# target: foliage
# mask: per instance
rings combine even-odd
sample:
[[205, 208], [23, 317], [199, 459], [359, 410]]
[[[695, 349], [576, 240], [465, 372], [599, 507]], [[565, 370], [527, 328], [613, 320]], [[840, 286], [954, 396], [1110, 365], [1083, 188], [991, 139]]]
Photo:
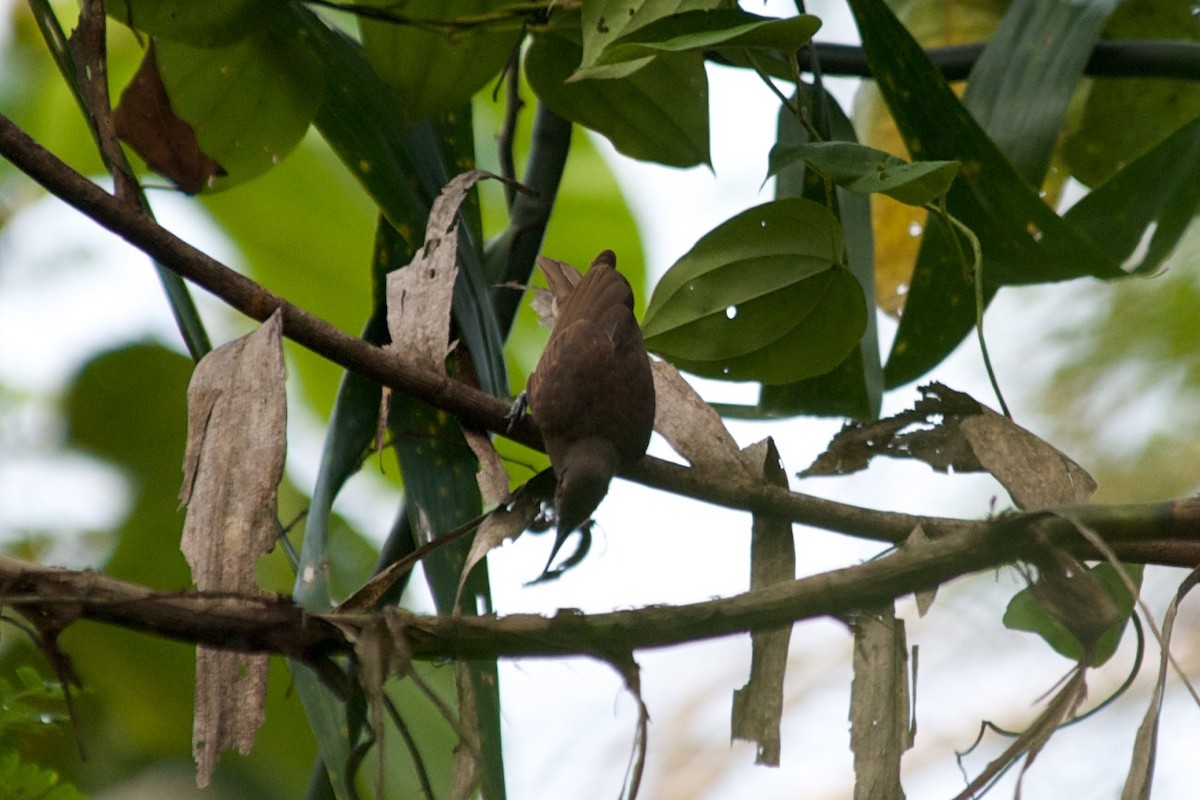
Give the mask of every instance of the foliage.
[[[14, 14], [14, 35], [0, 70], [0, 110], [78, 171], [126, 175], [109, 128], [115, 126], [141, 179], [154, 172], [188, 195], [231, 242], [248, 276], [305, 310], [376, 345], [388, 345], [386, 276], [451, 239], [458, 250], [451, 319], [438, 322], [458, 345], [438, 369], [505, 402], [523, 386], [539, 337], [529, 310], [516, 311], [512, 285], [528, 283], [539, 251], [578, 265], [611, 247], [636, 287], [644, 271], [637, 231], [611, 175], [575, 125], [605, 138], [623, 155], [676, 168], [712, 164], [707, 63], [716, 61], [759, 77], [781, 102], [767, 178], [775, 178], [773, 199], [740, 212], [699, 238], [646, 295], [643, 331], [649, 350], [697, 377], [754, 385], [755, 403], [717, 406], [728, 417], [844, 416], [901, 430], [908, 418], [877, 419], [884, 392], [923, 377], [983, 325], [985, 308], [1005, 288], [1089, 278], [1116, 284], [1160, 271], [1200, 209], [1200, 123], [1189, 93], [1152, 94], [1137, 136], [1112, 136], [1111, 117], [1128, 102], [1127, 87], [1084, 80], [1088, 56], [1105, 33], [1133, 36], [1135, 12], [1107, 0], [977, 4], [996, 25], [960, 99], [922, 49], [914, 19], [933, 3], [910, 3], [896, 15], [883, 0], [850, 0], [874, 81], [909, 157], [862, 144], [850, 118], [824, 86], [817, 50], [802, 50], [821, 27], [816, 16], [763, 17], [725, 0], [560, 3], [465, 0], [355, 5], [234, 0], [199, 5], [171, 0], [85, 0], [83, 13], [33, 0]], [[257, 567], [260, 587], [291, 595], [307, 611], [324, 615], [383, 568], [476, 518], [487, 505], [479, 484], [479, 433], [426, 397], [384, 396], [378, 383], [336, 365], [327, 353], [287, 351], [306, 410], [324, 425], [325, 439], [311, 488], [285, 478], [276, 501], [282, 523], [307, 515]], [[339, 694], [301, 658], [273, 661], [267, 717], [252, 758], [224, 762], [216, 780], [232, 796], [356, 796], [377, 775], [394, 795], [506, 796], [497, 665], [493, 657], [394, 670], [404, 658], [363, 633], [353, 657], [336, 660]], [[90, 355], [62, 394], [67, 446], [119, 468], [133, 488], [129, 514], [105, 539], [104, 573], [158, 589], [182, 589], [192, 580], [177, 549], [176, 481], [183, 454], [189, 361], [160, 345], [137, 343]], [[71, 628], [62, 640], [90, 690], [80, 705], [87, 727], [109, 729], [87, 765], [55, 753], [71, 781], [97, 791], [153, 764], [186, 757], [193, 682], [190, 652], [123, 632]], [[1108, 660], [1135, 608], [1115, 562], [1079, 574], [1075, 587], [1100, 579], [1118, 614], [1096, 652], [1044, 607], [1032, 587], [1014, 598], [1004, 624], [1037, 633], [1070, 659]], [[432, 606], [447, 619], [493, 612], [487, 570], [468, 570], [470, 544], [465, 538], [436, 549], [421, 562]], [[994, 474], [1017, 499], [1006, 470], [1035, 472], [1028, 462], [990, 460], [983, 452], [999, 438], [1053, 461], [1057, 452], [975, 406], [963, 423], [975, 468]], [[368, 462], [403, 491], [385, 530], [336, 514], [333, 504]], [[873, 225], [868, 201], [882, 196], [930, 211], [909, 277], [895, 278], [895, 243], [909, 237], [907, 218]], [[453, 227], [436, 228], [433, 211], [451, 177], [478, 166], [501, 174], [508, 186], [472, 189]], [[28, 797], [71, 797], [74, 790], [10, 752], [0, 756], [0, 781], [25, 781]], [[882, 359], [875, 317], [876, 282], [908, 286], [892, 353]], [[176, 290], [169, 299], [183, 329], [236, 328], [241, 324], [199, 314]], [[515, 488], [546, 463], [541, 453], [501, 443], [518, 466], [503, 478]], [[632, 655], [588, 650], [611, 661], [639, 702], [642, 746], [646, 719]], [[1196, 20], [1165, 16], [1136, 35], [1197, 39]], [[1068, 173], [1088, 190], [1062, 214], [1043, 199]], [[14, 688], [0, 681], [0, 739], [22, 721]], [[729, 484], [765, 473], [735, 449], [720, 456]], [[60, 30], [98, 26], [95, 10], [107, 10], [105, 48]], [[725, 446], [720, 422], [693, 410], [688, 426]], [[99, 65], [110, 82], [115, 118], [89, 87]], [[382, 595], [386, 605], [417, 603], [404, 579]], [[28, 646], [0, 654], [7, 665], [32, 657]], [[0, 187], [19, 183], [9, 162], [0, 162]], [[1067, 491], [1049, 505], [1084, 502]], [[384, 739], [385, 697], [395, 713]], [[521, 113], [531, 92], [537, 114]]]

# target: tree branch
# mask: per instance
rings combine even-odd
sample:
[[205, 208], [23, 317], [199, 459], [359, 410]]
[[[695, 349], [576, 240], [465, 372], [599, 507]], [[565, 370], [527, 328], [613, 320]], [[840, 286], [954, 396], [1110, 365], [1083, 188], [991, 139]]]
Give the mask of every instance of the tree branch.
[[[817, 617], [841, 617], [973, 573], [1020, 560], [1051, 546], [1068, 548], [1088, 559], [1099, 555], [1062, 515], [1043, 513], [1008, 517], [972, 525], [914, 545], [903, 546], [878, 559], [722, 599], [672, 606], [658, 606], [590, 615], [564, 609], [552, 617], [530, 614], [429, 617], [390, 608], [413, 656], [425, 660], [519, 657], [608, 656], [782, 626]], [[183, 641], [240, 650], [280, 653], [315, 662], [352, 650], [343, 633], [344, 626], [361, 627], [366, 615], [311, 615], [284, 598], [239, 597], [218, 593], [156, 591], [99, 574], [47, 567], [0, 555], [0, 602], [32, 618], [51, 618], [61, 627], [82, 618]], [[1188, 538], [1172, 542], [1148, 541], [1131, 525], [1123, 533], [1115, 528], [1110, 544], [1122, 560], [1155, 544], [1186, 550], [1189, 566], [1200, 561], [1200, 501], [1184, 501], [1173, 506], [1177, 526], [1190, 532]]]
[[[1085, 74], [1093, 77], [1132, 78], [1141, 77], [1200, 81], [1200, 44], [1188, 41], [1170, 40], [1104, 40], [1097, 43], [1085, 67]], [[871, 78], [872, 73], [863, 48], [859, 46], [824, 43], [815, 43], [801, 51], [815, 50], [823, 74]], [[933, 65], [940, 70], [948, 81], [965, 80], [987, 43], [980, 43], [930, 48], [925, 51]]]
[[[406, 365], [373, 344], [346, 333], [266, 289], [172, 234], [136, 208], [130, 207], [66, 165], [0, 113], [0, 154], [53, 194], [185, 278], [205, 288], [237, 310], [258, 321], [264, 321], [277, 309], [283, 309], [285, 335], [304, 347], [364, 377], [438, 407], [473, 426], [502, 434], [530, 447], [543, 448], [535, 423], [527, 416], [508, 432], [507, 403], [439, 373]], [[722, 506], [784, 517], [795, 522], [883, 542], [900, 543], [919, 525], [932, 538], [963, 530], [979, 532], [988, 526], [985, 522], [876, 511], [816, 497], [765, 484], [733, 480], [728, 474], [687, 467], [647, 456], [623, 476], [651, 487]], [[1153, 557], [1155, 563], [1200, 564], [1200, 543], [1178, 539], [1197, 536], [1197, 521], [1189, 503], [1121, 507], [1088, 506], [1068, 511], [1110, 540], [1141, 540], [1141, 554]], [[1187, 506], [1187, 513], [1178, 513], [1178, 506]]]

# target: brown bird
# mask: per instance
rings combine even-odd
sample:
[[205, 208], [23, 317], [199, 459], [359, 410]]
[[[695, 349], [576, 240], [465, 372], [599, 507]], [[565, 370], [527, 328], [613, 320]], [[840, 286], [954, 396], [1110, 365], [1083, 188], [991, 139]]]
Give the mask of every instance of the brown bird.
[[571, 532], [585, 523], [606, 494], [613, 475], [639, 460], [646, 452], [655, 416], [655, 393], [649, 360], [633, 308], [633, 294], [629, 283], [616, 269], [614, 252], [607, 250], [598, 255], [583, 278], [571, 266], [543, 258], [537, 259], [556, 299], [558, 314], [546, 347], [528, 383], [527, 396], [557, 479], [555, 502], [557, 536], [551, 559]]

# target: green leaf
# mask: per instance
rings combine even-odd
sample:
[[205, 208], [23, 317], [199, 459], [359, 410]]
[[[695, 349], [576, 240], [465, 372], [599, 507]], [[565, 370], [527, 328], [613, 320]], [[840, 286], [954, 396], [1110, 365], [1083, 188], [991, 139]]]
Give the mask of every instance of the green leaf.
[[1068, 106], [1082, 78], [1084, 69], [1108, 17], [1121, 0], [1018, 0], [1011, 5], [972, 70], [962, 103], [1020, 173], [1033, 186], [1041, 185], [1067, 115]]
[[[640, 28], [670, 15], [729, 6], [731, 0], [611, 0], [590, 0], [582, 5], [579, 24], [571, 26], [581, 32], [582, 57], [572, 67], [587, 69], [595, 67], [597, 59], [608, 45]], [[652, 61], [648, 56], [639, 60], [594, 69], [591, 77], [621, 78], [631, 74]]]
[[909, 205], [922, 205], [938, 198], [947, 191], [959, 169], [958, 161], [926, 161], [910, 163], [882, 151], [859, 144], [832, 141], [792, 145], [775, 145], [770, 152], [768, 175], [776, 175], [784, 167], [802, 161], [836, 184], [855, 192], [884, 194]]
[[635, 73], [621, 80], [584, 80], [568, 82], [582, 54], [577, 31], [568, 31], [569, 26], [561, 26], [535, 36], [526, 54], [525, 66], [530, 83], [540, 100], [556, 113], [606, 136], [617, 150], [630, 157], [680, 167], [687, 167], [710, 163], [709, 146], [708, 86], [702, 55], [694, 53], [669, 54], [657, 58]]
[[[1085, 656], [1083, 644], [1071, 632], [1035, 598], [1034, 593], [1029, 587], [1019, 592], [1010, 600], [1002, 619], [1006, 628], [1034, 633], [1042, 637], [1056, 652], [1073, 661], [1079, 661]], [[1112, 599], [1122, 618], [1098, 638], [1092, 666], [1099, 667], [1112, 657], [1133, 611], [1134, 600], [1115, 568], [1111, 564], [1103, 563], [1089, 569], [1088, 573]], [[1136, 586], [1141, 586], [1144, 567], [1139, 564], [1125, 564], [1124, 568]]]
[[[842, 363], [827, 373], [795, 383], [761, 386], [757, 406], [718, 405], [721, 415], [746, 418], [775, 418], [805, 414], [849, 417], [867, 420], [878, 417], [883, 387], [876, 320], [873, 313], [867, 312], [867, 325], [859, 344]], [[835, 209], [842, 227], [850, 269], [862, 288], [867, 309], [873, 309], [875, 289], [874, 244], [869, 197], [839, 188], [835, 190]], [[811, 111], [812, 124], [824, 138], [855, 142], [854, 128], [836, 101], [822, 89], [803, 87], [795, 100]], [[827, 202], [828, 188], [802, 161], [786, 167], [776, 176], [775, 198], [800, 197], [819, 202]], [[777, 126], [777, 146], [787, 146], [809, 142], [809, 134], [791, 109], [781, 106]]]
[[110, 17], [132, 28], [154, 37], [202, 47], [217, 47], [230, 44], [259, 29], [265, 15], [270, 13], [274, 4], [267, 0], [206, 0], [202, 3], [191, 0], [108, 0], [106, 10]]
[[802, 199], [787, 199], [764, 204], [737, 215], [701, 238], [661, 279], [649, 303], [643, 326], [647, 347], [694, 374], [729, 380], [755, 380], [770, 384], [792, 382], [830, 371], [852, 351], [866, 327], [866, 310], [862, 291], [852, 274], [842, 265], [843, 245], [838, 220], [823, 206]]
[[[771, 49], [792, 52], [808, 44], [821, 23], [816, 17], [804, 15], [783, 19], [760, 16], [736, 9], [692, 11], [664, 17], [619, 38], [605, 47], [596, 60], [595, 65], [606, 65], [632, 61], [665, 53], [701, 52], [718, 47], [756, 49]], [[592, 77], [586, 66], [576, 73], [575, 78]]]
[[[406, 118], [413, 121], [457, 110], [503, 69], [522, 34], [522, 22], [517, 18], [445, 32], [417, 26], [359, 17], [364, 53], [376, 70], [396, 91]], [[477, 16], [501, 9], [507, 5], [506, 0], [410, 0], [402, 6], [405, 17], [435, 21]], [[390, 9], [397, 5], [391, 0], [371, 0], [370, 5]]]
[[[1200, 208], [1200, 182], [1195, 177], [1200, 174], [1200, 117], [1196, 117], [1119, 171], [1069, 209], [1063, 216], [1102, 246], [1123, 260], [1127, 268], [1136, 273], [1152, 273], [1165, 261], [1188, 229]], [[1141, 246], [1144, 250], [1139, 261], [1137, 257]]]
[[278, 25], [224, 47], [204, 48], [167, 40], [156, 43], [156, 61], [174, 113], [193, 127], [201, 151], [221, 165], [226, 174], [215, 179], [210, 188], [218, 190], [264, 173], [286, 156], [302, 140], [320, 104], [324, 82], [320, 64], [312, 56], [308, 46], [287, 25]]
[[[977, 235], [983, 249], [984, 298], [988, 301], [998, 286], [1063, 280], [1088, 275], [1105, 279], [1124, 276], [1118, 258], [1102, 249], [1051, 210], [962, 105], [918, 45], [881, 0], [852, 0], [851, 5], [859, 26], [869, 62], [910, 152], [918, 159], [958, 159], [962, 164], [960, 177], [947, 191], [947, 209]], [[940, 222], [930, 219], [918, 258], [905, 311], [885, 372], [889, 387], [912, 381], [942, 361], [972, 328], [975, 318], [973, 293], [965, 278], [954, 241]], [[1036, 76], [1024, 75], [1026, 81], [1033, 82]], [[1038, 30], [1023, 33], [1036, 38]]]
[[[1194, 80], [1136, 79], [1106, 78], [1092, 81], [1078, 126], [1063, 141], [1062, 154], [1073, 176], [1089, 187], [1099, 187], [1125, 164], [1130, 163], [1159, 143], [1167, 132], [1177, 129], [1200, 115], [1200, 96]], [[1175, 0], [1125, 0], [1108, 19], [1102, 35], [1112, 39], [1168, 40], [1158, 43], [1186, 47], [1188, 43], [1200, 42], [1200, 15], [1195, 14], [1195, 5]]]

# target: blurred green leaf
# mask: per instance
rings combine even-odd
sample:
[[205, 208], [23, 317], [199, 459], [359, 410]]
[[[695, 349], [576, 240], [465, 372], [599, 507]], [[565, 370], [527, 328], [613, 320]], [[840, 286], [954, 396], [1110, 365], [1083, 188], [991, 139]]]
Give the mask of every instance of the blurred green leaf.
[[764, 204], [735, 216], [701, 238], [659, 281], [642, 324], [648, 348], [690, 372], [719, 379], [787, 383], [827, 372], [849, 355], [866, 327], [866, 312], [862, 291], [852, 274], [842, 265], [843, 245], [838, 220], [823, 206], [802, 199], [786, 199]]
[[[317, 127], [341, 160], [377, 204], [379, 210], [407, 241], [423, 241], [424, 225], [432, 201], [451, 177], [435, 128], [429, 120], [412, 128], [406, 127], [394, 92], [366, 60], [359, 45], [303, 7], [293, 8], [287, 24], [297, 29], [297, 36], [306, 39], [324, 67], [328, 80], [325, 98], [316, 116]], [[460, 230], [460, 273], [454, 289], [454, 317], [462, 339], [472, 357], [480, 387], [493, 395], [506, 396], [508, 389], [503, 356], [503, 340], [491, 301], [490, 287], [483, 274], [481, 243], [472, 240], [470, 231]]]
[[[1165, 135], [1200, 115], [1200, 97], [1195, 81], [1176, 80], [1104, 78], [1092, 81], [1083, 107], [1081, 119], [1063, 142], [1062, 153], [1072, 175], [1087, 186], [1099, 187], [1124, 165], [1132, 162], [1159, 143]], [[1102, 34], [1108, 39], [1168, 40], [1200, 42], [1200, 15], [1195, 14], [1195, 5], [1177, 0], [1126, 0], [1110, 16]]]
[[171, 110], [193, 128], [202, 151], [221, 165], [227, 174], [216, 178], [210, 188], [217, 190], [259, 175], [281, 161], [301, 141], [322, 100], [324, 81], [320, 65], [294, 27], [275, 23], [231, 44], [216, 48], [203, 48], [168, 40], [158, 41], [155, 51], [160, 74], [171, 103]]
[[960, 166], [957, 161], [927, 161], [910, 163], [884, 152], [869, 147], [848, 142], [827, 141], [795, 145], [775, 145], [770, 152], [768, 176], [777, 175], [781, 169], [798, 161], [803, 161], [834, 183], [852, 191], [863, 193], [879, 192], [909, 205], [924, 205], [946, 193]]
[[[862, 35], [869, 63], [908, 147], [916, 159], [956, 159], [962, 163], [960, 176], [947, 193], [947, 209], [977, 235], [982, 247], [985, 303], [1000, 285], [1063, 280], [1086, 275], [1102, 278], [1123, 277], [1119, 259], [1102, 249], [1050, 210], [953, 94], [918, 45], [880, 0], [852, 0], [851, 5]], [[966, 279], [956, 243], [942, 222], [932, 218], [926, 227], [905, 310], [885, 371], [888, 386], [896, 386], [917, 378], [945, 358], [973, 326], [975, 317], [973, 292]], [[1042, 78], [1025, 74], [1023, 80], [1031, 84]], [[1026, 30], [1022, 35], [1035, 36], [1039, 32]]]
[[1096, 242], [1125, 262], [1124, 266], [1134, 273], [1149, 273], [1159, 268], [1174, 249], [1193, 222], [1200, 207], [1200, 153], [1200, 117], [1196, 117], [1119, 171], [1069, 209], [1063, 216]]
[[[821, 24], [815, 16], [803, 15], [783, 19], [759, 16], [737, 9], [717, 9], [689, 11], [661, 18], [622, 36], [605, 46], [593, 63], [598, 66], [622, 63], [667, 53], [700, 52], [717, 47], [771, 49], [793, 52], [807, 44]], [[592, 74], [590, 67], [584, 67], [574, 74], [572, 80], [588, 77], [602, 77], [603, 73]]]
[[[457, 110], [499, 73], [509, 59], [522, 34], [522, 21], [517, 17], [458, 30], [442, 32], [414, 25], [360, 17], [364, 54], [383, 78], [395, 89], [407, 120], [414, 121]], [[402, 5], [405, 17], [429, 21], [452, 20], [463, 17], [473, 17], [504, 9], [508, 0], [410, 0]], [[393, 0], [371, 0], [370, 4], [385, 9], [395, 8]]]
[[562, 24], [535, 36], [526, 54], [525, 65], [530, 84], [540, 99], [557, 114], [605, 135], [620, 152], [633, 158], [682, 167], [709, 164], [708, 88], [702, 55], [695, 53], [668, 54], [657, 58], [623, 80], [584, 80], [567, 82], [583, 56], [577, 28]]
[[148, 35], [201, 47], [218, 47], [230, 44], [257, 30], [265, 14], [270, 13], [273, 4], [268, 0], [208, 0], [198, 3], [191, 0], [108, 0], [105, 7], [109, 17]]
[[1045, 177], [1053, 150], [1058, 143], [1071, 99], [1083, 76], [1084, 69], [1107, 18], [1121, 0], [1016, 0], [1008, 9], [971, 72], [962, 103], [1029, 184], [1039, 186]]
[[[1034, 633], [1042, 637], [1056, 652], [1073, 661], [1079, 661], [1085, 656], [1084, 647], [1059, 619], [1037, 600], [1033, 589], [1027, 588], [1019, 592], [1010, 600], [1003, 617], [1003, 623], [1006, 628]], [[1098, 640], [1091, 665], [1097, 668], [1109, 660], [1115, 652], [1133, 610], [1134, 600], [1113, 565], [1105, 563], [1090, 568], [1087, 573], [1114, 602], [1121, 616], [1121, 621], [1105, 632]], [[1141, 586], [1144, 567], [1139, 564], [1128, 564], [1123, 566], [1137, 587]]]

